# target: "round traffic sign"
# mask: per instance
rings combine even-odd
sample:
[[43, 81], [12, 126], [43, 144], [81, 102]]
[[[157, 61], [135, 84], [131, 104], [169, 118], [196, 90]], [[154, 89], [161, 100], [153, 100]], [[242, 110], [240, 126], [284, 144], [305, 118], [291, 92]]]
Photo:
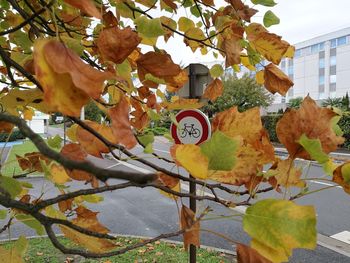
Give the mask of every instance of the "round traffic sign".
[[176, 144], [194, 144], [198, 145], [210, 138], [211, 134], [210, 124], [209, 120], [206, 115], [202, 112], [198, 110], [190, 109], [192, 110], [182, 110], [176, 115], [176, 119], [178, 123], [177, 127], [173, 122], [170, 127], [171, 131], [171, 134]]

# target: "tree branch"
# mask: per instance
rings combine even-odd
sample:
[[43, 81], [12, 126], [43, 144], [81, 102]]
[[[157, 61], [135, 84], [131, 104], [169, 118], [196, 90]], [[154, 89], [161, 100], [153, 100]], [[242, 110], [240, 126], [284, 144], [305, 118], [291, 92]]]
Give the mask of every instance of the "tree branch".
[[149, 174], [137, 173], [121, 171], [116, 171], [100, 168], [87, 161], [79, 162], [69, 159], [60, 154], [48, 147], [43, 139], [37, 134], [32, 131], [27, 125], [25, 121], [18, 117], [0, 113], [0, 121], [10, 122], [18, 127], [24, 135], [30, 139], [35, 145], [41, 153], [49, 158], [54, 160], [61, 164], [66, 168], [71, 170], [76, 169], [80, 170], [85, 171], [92, 174], [101, 181], [105, 181], [112, 178], [117, 179], [121, 179], [126, 180], [140, 184], [150, 182], [156, 179], [156, 175], [151, 173]]

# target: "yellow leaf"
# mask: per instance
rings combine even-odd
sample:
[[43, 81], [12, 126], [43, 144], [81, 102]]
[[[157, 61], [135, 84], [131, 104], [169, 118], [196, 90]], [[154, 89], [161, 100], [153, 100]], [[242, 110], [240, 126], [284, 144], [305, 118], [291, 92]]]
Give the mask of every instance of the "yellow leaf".
[[35, 114], [34, 110], [30, 108], [26, 107], [23, 111], [23, 116], [24, 120], [32, 120], [32, 118]]
[[240, 59], [241, 57], [241, 63], [248, 69], [252, 71], [256, 70], [255, 69], [255, 66], [251, 65], [250, 60], [249, 62], [249, 57], [247, 56], [242, 56], [241, 54]]
[[178, 164], [185, 168], [193, 177], [200, 179], [206, 179], [208, 176], [208, 168], [209, 162], [206, 156], [202, 154], [200, 146], [192, 145], [190, 144], [185, 145], [174, 145], [171, 149], [171, 154]]
[[200, 100], [196, 99], [182, 99], [183, 98], [170, 102], [163, 102], [162, 105], [163, 106], [169, 110], [184, 109], [197, 109], [203, 107], [204, 103], [198, 101]]
[[65, 237], [66, 237], [70, 239], [79, 245], [80, 245], [88, 249], [89, 251], [97, 253], [103, 253], [109, 251], [114, 248], [116, 247], [116, 245], [110, 241], [106, 239], [103, 239], [86, 235], [71, 229], [65, 226], [61, 225], [59, 226]]
[[287, 50], [285, 54], [284, 53], [284, 57], [291, 58], [295, 57], [294, 56], [295, 50], [295, 46], [290, 45]]
[[267, 32], [262, 32], [260, 33], [254, 37], [254, 40], [250, 41], [251, 46], [258, 52], [268, 60], [272, 62], [277, 65], [279, 64], [283, 56], [287, 51], [290, 45], [286, 41], [282, 40], [280, 36]]
[[73, 142], [77, 142], [76, 132], [78, 127], [80, 126], [77, 124], [73, 124], [72, 126], [67, 129], [66, 134], [69, 139]]
[[264, 78], [264, 70], [257, 72], [255, 78], [256, 76], [256, 82], [261, 85], [263, 85], [265, 81]]
[[55, 184], [59, 184], [60, 185], [64, 184], [69, 181], [71, 181], [69, 176], [67, 174], [65, 170], [61, 165], [53, 164], [50, 167], [50, 178]]
[[279, 185], [286, 187], [294, 186], [299, 187], [303, 187], [305, 186], [305, 182], [300, 179], [302, 172], [301, 168], [299, 168], [295, 167], [293, 163], [293, 159], [289, 158], [284, 160], [282, 160], [278, 158], [273, 166], [267, 171], [267, 175], [270, 175], [275, 177]]

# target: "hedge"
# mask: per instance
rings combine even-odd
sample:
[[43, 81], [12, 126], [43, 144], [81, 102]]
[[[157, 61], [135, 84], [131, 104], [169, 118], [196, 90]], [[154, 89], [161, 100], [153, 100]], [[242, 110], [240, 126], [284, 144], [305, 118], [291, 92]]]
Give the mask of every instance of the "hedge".
[[9, 135], [10, 134], [4, 133], [0, 133], [0, 142], [4, 142], [8, 141], [10, 142], [22, 139], [26, 138], [25, 137], [19, 130], [13, 130], [13, 131], [10, 136], [9, 140], [7, 140], [7, 139]]
[[[267, 130], [271, 141], [279, 143], [276, 132], [276, 125], [278, 121], [282, 116], [281, 114], [272, 114], [274, 115], [270, 115], [262, 116], [262, 122], [264, 126]], [[344, 133], [343, 137], [345, 138], [345, 143], [341, 147], [350, 150], [350, 115], [343, 115], [338, 124]]]

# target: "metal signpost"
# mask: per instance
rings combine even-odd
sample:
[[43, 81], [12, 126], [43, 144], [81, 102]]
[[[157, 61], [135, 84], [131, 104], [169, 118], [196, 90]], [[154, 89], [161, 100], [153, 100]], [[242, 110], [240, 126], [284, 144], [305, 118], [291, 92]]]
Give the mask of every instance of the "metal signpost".
[[[175, 116], [178, 123], [178, 127], [174, 124], [171, 125], [171, 132], [176, 144], [195, 144], [197, 145], [209, 139], [211, 135], [210, 122], [205, 114], [198, 110], [182, 110]], [[194, 98], [200, 98], [204, 92], [205, 86], [210, 83], [211, 80], [208, 68], [201, 64], [191, 64], [186, 68], [189, 78], [189, 84], [187, 84], [179, 91], [178, 95], [181, 97], [193, 99]], [[190, 244], [190, 263], [196, 263], [196, 246]], [[196, 195], [196, 186], [195, 182], [190, 181], [189, 186], [190, 195]], [[195, 214], [196, 210], [196, 199], [190, 196], [190, 208]], [[192, 179], [194, 178], [190, 175], [189, 175]]]

